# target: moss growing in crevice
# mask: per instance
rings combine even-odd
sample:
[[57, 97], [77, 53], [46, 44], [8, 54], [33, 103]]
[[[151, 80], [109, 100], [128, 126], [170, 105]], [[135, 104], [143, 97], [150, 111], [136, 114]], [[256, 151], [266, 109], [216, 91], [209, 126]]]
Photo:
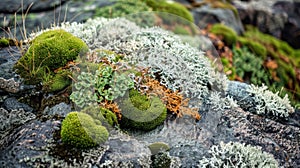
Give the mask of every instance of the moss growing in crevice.
[[228, 46], [231, 46], [235, 44], [237, 40], [238, 36], [236, 32], [232, 29], [227, 26], [226, 26], [222, 24], [214, 24], [210, 29], [209, 31], [214, 34], [219, 35], [217, 36], [221, 36], [221, 37]]

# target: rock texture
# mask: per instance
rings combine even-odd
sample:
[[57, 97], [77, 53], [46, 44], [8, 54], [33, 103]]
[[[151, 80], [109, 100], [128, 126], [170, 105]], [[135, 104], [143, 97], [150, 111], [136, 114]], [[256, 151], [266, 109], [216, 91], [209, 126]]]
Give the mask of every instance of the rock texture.
[[300, 34], [299, 36], [300, 28], [300, 10], [299, 12], [300, 3], [292, 0], [274, 0], [262, 1], [254, 0], [247, 2], [238, 0], [234, 0], [233, 2], [238, 11], [243, 24], [250, 24], [258, 27], [262, 32], [270, 34], [276, 37], [286, 41], [295, 48], [300, 48]]

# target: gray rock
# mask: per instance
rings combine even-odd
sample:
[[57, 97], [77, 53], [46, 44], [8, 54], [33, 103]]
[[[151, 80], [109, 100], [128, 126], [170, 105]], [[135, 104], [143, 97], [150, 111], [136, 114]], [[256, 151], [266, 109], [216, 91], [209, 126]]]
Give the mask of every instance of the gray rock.
[[112, 133], [114, 134], [110, 134], [110, 138], [109, 139], [106, 143], [109, 147], [109, 148], [105, 153], [102, 159], [102, 162], [109, 161], [107, 160], [112, 161], [112, 166], [115, 167], [150, 167], [151, 161], [151, 152], [149, 148], [144, 144], [141, 143], [132, 137], [129, 136], [122, 133]]
[[[0, 77], [6, 79], [12, 79], [10, 78], [18, 79], [18, 75], [14, 72], [13, 67], [14, 65], [21, 56], [21, 52], [18, 47], [12, 46], [13, 47], [8, 47], [0, 49]], [[16, 82], [18, 82], [17, 80]]]
[[56, 105], [50, 108], [47, 106], [43, 112], [44, 115], [52, 115], [50, 116], [58, 115], [62, 117], [66, 117], [67, 114], [72, 111], [71, 109], [71, 105], [65, 104], [67, 103], [62, 102], [62, 103]]
[[3, 107], [9, 111], [22, 109], [27, 112], [30, 112], [30, 114], [33, 110], [33, 108], [26, 104], [22, 103], [21, 103], [14, 97], [10, 97], [12, 98], [8, 98], [4, 101], [3, 106]]
[[300, 164], [300, 128], [293, 126], [289, 125], [285, 125], [263, 117], [245, 111], [240, 109], [230, 110], [224, 112], [224, 117], [222, 121], [223, 123], [234, 130], [234, 135], [238, 140], [239, 142], [249, 144], [253, 146], [261, 146], [263, 151], [271, 153], [281, 166], [286, 167], [298, 167]]
[[[24, 1], [14, 0], [2, 0], [0, 3], [0, 13], [13, 13], [13, 14], [17, 12], [20, 13], [22, 12], [22, 7], [24, 13], [28, 10], [31, 12], [35, 12], [48, 10], [52, 10], [56, 7], [66, 2], [68, 0], [28, 0]], [[23, 5], [22, 3], [23, 1]]]
[[5, 79], [1, 77], [0, 78], [0, 89], [1, 89], [9, 93], [15, 93], [19, 92], [20, 88], [20, 82], [16, 82], [13, 78], [9, 79]]
[[221, 23], [223, 23], [228, 26], [234, 29], [238, 34], [242, 34], [244, 31], [244, 30], [243, 26], [238, 16], [235, 16], [232, 10], [219, 8], [211, 8], [210, 6], [206, 5], [205, 5], [198, 8], [193, 9], [192, 12], [194, 17], [195, 23], [195, 24], [201, 28], [205, 28], [208, 24]]
[[[21, 125], [37, 117], [32, 113], [24, 111], [24, 109], [23, 109], [8, 111], [3, 108], [0, 108], [0, 134], [0, 139], [2, 139], [5, 135], [5, 131], [13, 129], [13, 128]], [[1, 142], [0, 145], [1, 147]]]
[[[63, 0], [61, 4], [59, 0], [51, 1], [53, 0], [40, 1], [42, 0], [30, 0], [27, 5], [31, 3], [29, 2], [35, 1], [35, 4], [30, 11], [25, 20], [26, 36], [28, 37], [30, 33], [35, 32], [41, 29], [49, 28], [53, 25], [58, 25], [63, 22], [83, 22], [90, 18], [93, 18], [96, 9], [112, 3], [110, 1], [102, 0], [87, 0], [83, 1], [73, 0]], [[4, 27], [5, 31], [6, 30], [10, 29], [10, 32], [0, 32], [0, 36], [14, 36], [16, 33], [16, 39], [24, 39], [25, 35], [24, 33], [22, 19], [21, 14], [16, 14], [17, 23], [16, 32], [14, 26], [15, 19], [15, 15], [10, 13], [2, 13], [0, 16], [0, 27]], [[14, 7], [11, 7], [12, 9], [19, 8], [16, 6], [20, 6], [20, 1], [18, 1]]]
[[231, 96], [234, 100], [236, 100], [238, 105], [243, 109], [249, 112], [255, 113], [256, 111], [255, 106], [256, 108], [256, 104], [253, 98], [247, 91], [247, 90], [250, 86], [248, 84], [236, 81], [228, 81], [228, 87], [226, 92], [227, 96]]
[[299, 11], [300, 3], [292, 0], [273, 0], [263, 1], [253, 0], [249, 2], [246, 2], [238, 0], [233, 1], [235, 7], [238, 9], [240, 17], [244, 25], [245, 24], [250, 24], [258, 27], [260, 31], [270, 34], [278, 38], [286, 41], [295, 48], [300, 48], [300, 37], [298, 32], [300, 31], [300, 13]]

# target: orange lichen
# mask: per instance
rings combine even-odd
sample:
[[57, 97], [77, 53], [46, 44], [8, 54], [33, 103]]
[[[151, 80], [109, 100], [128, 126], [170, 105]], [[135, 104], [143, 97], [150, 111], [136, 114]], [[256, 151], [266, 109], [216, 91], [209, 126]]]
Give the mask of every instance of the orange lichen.
[[198, 120], [200, 120], [200, 116], [198, 112], [198, 108], [189, 108], [188, 105], [189, 99], [184, 99], [182, 95], [177, 91], [173, 92], [173, 91], [160, 84], [157, 80], [150, 78], [146, 78], [146, 82], [145, 84], [148, 88], [149, 89], [145, 92], [149, 95], [153, 95], [157, 96], [165, 103], [168, 110], [173, 113], [177, 115], [177, 117], [181, 117], [184, 115], [188, 115], [193, 117]]

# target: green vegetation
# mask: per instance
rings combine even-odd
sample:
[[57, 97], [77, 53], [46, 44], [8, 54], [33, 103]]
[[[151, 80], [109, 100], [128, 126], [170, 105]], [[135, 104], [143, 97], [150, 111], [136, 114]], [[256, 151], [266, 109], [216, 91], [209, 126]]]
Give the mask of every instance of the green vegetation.
[[199, 161], [199, 168], [214, 167], [261, 167], [276, 168], [278, 167], [278, 163], [271, 154], [262, 151], [260, 147], [254, 147], [249, 145], [241, 144], [237, 142], [230, 142], [226, 144], [225, 145], [222, 141], [219, 146], [213, 145], [209, 151], [210, 155], [209, 159], [204, 157], [202, 160]]
[[93, 106], [89, 106], [85, 108], [80, 111], [89, 115], [94, 119], [99, 120], [104, 125], [106, 123], [107, 123], [111, 126], [113, 126], [118, 125], [118, 121], [116, 115], [111, 111], [102, 107]]
[[212, 33], [222, 37], [225, 43], [229, 46], [231, 46], [235, 44], [237, 40], [238, 37], [235, 31], [227, 26], [226, 26], [222, 24], [214, 24], [209, 31]]
[[0, 41], [0, 47], [5, 47], [9, 46], [9, 40], [5, 38], [1, 38]]
[[191, 14], [184, 6], [179, 3], [175, 2], [168, 2], [165, 0], [140, 0], [144, 2], [155, 11], [170, 13], [181, 17], [184, 18], [190, 22], [194, 22], [193, 16]]
[[106, 128], [101, 125], [101, 122], [95, 122], [95, 121], [92, 117], [87, 114], [79, 112], [70, 112], [63, 121], [62, 123], [61, 132], [61, 138], [63, 143], [73, 146], [77, 148], [81, 148], [81, 149], [94, 147], [100, 144], [105, 142], [108, 138], [109, 134]]
[[63, 30], [51, 30], [45, 32], [38, 36], [32, 41], [30, 46], [28, 50], [17, 62], [14, 67], [20, 75], [24, 78], [26, 83], [33, 84], [38, 83], [42, 81], [45, 74], [51, 74], [52, 76], [54, 70], [65, 66], [68, 62], [76, 59], [81, 52], [86, 52], [88, 49], [87, 45], [80, 39], [67, 32]]
[[263, 83], [269, 86], [270, 84], [269, 74], [264, 70], [263, 63], [263, 58], [257, 56], [250, 52], [247, 47], [238, 48], [234, 47], [233, 50], [233, 66], [235, 67], [236, 71], [236, 75], [237, 75], [242, 78], [245, 82], [257, 85], [262, 85]]
[[186, 29], [182, 26], [178, 25], [176, 25], [173, 31], [175, 34], [184, 35], [191, 35], [191, 33]]
[[154, 17], [155, 16], [150, 13], [146, 13], [151, 11], [152, 9], [145, 3], [141, 1], [137, 0], [118, 0], [111, 5], [96, 9], [95, 15], [93, 16], [98, 17], [113, 18], [120, 17], [124, 17], [131, 21], [132, 21], [141, 26], [153, 26], [154, 24]]
[[167, 110], [165, 106], [162, 102], [158, 97], [154, 97], [150, 99], [145, 95], [140, 95], [142, 94], [135, 90], [130, 90], [130, 93], [126, 96], [120, 100], [119, 104], [118, 102], [120, 108], [122, 112], [122, 118], [120, 122], [121, 127], [147, 131], [151, 130], [162, 124], [166, 118], [167, 112]]
[[160, 152], [165, 151], [169, 151], [170, 149], [169, 145], [162, 142], [155, 142], [157, 143], [153, 143], [148, 146], [150, 150], [152, 155], [158, 154]]
[[133, 80], [128, 77], [126, 72], [122, 73], [115, 71], [112, 67], [107, 65], [99, 66], [99, 69], [94, 74], [90, 72], [83, 72], [77, 77], [77, 81], [74, 85], [75, 89], [71, 95], [70, 98], [77, 106], [81, 108], [89, 106], [94, 103], [101, 102], [105, 100], [111, 101], [116, 99], [116, 98], [124, 96], [127, 90], [131, 89], [134, 85]]
[[68, 70], [60, 70], [52, 76], [48, 74], [45, 74], [44, 78], [43, 76], [43, 90], [47, 92], [55, 92], [60, 91], [69, 86], [73, 83], [72, 82], [69, 76], [71, 76], [71, 72]]

